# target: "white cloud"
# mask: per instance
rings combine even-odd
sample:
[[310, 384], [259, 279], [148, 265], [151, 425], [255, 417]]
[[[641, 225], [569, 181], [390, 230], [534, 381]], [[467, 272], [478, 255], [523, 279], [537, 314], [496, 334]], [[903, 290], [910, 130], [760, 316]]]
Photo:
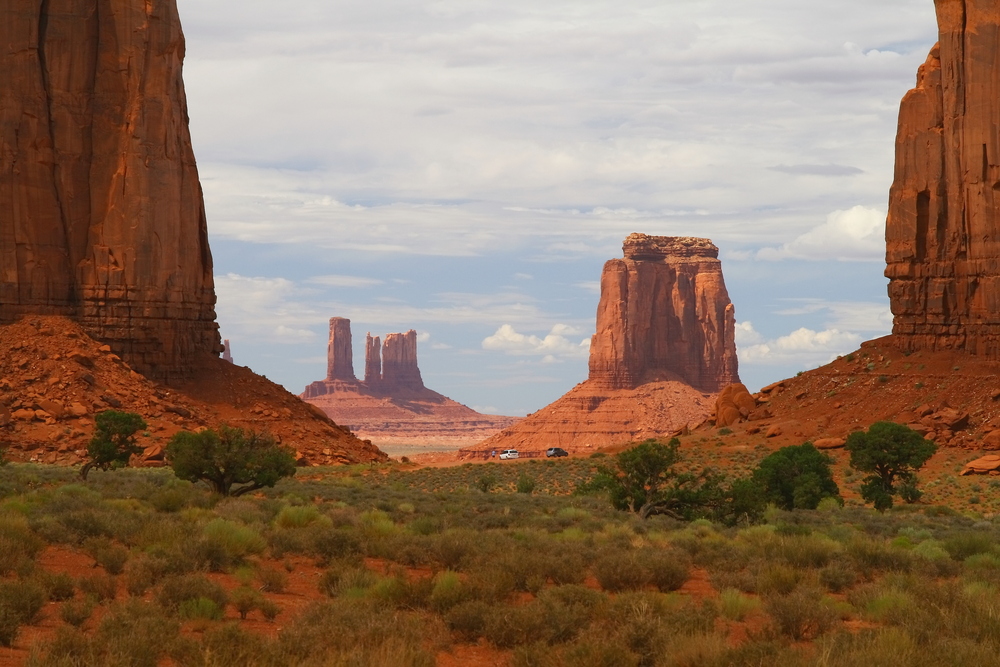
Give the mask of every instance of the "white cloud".
[[750, 320], [736, 323], [735, 334], [736, 344], [741, 347], [757, 344], [763, 342], [763, 336], [755, 330]]
[[324, 275], [310, 278], [305, 281], [306, 283], [320, 285], [328, 287], [360, 288], [377, 286], [383, 284], [383, 280], [357, 276], [335, 275]]
[[419, 343], [424, 343], [428, 342], [431, 338], [431, 334], [428, 332], [418, 332], [416, 339]]
[[763, 248], [757, 252], [756, 258], [766, 260], [778, 260], [787, 258], [850, 261], [885, 261], [885, 213], [879, 210], [862, 206], [856, 206], [848, 210], [836, 210], [828, 216], [825, 223], [799, 236], [793, 240], [777, 248]]
[[825, 313], [824, 321], [826, 327], [844, 330], [879, 335], [891, 333], [893, 318], [887, 300], [882, 302], [863, 302], [847, 301], [833, 302], [822, 299], [787, 299], [794, 305], [775, 311], [775, 315], [796, 316], [818, 313]]
[[813, 364], [826, 363], [838, 355], [853, 350], [861, 343], [862, 339], [859, 335], [834, 329], [816, 331], [802, 327], [787, 335], [763, 342], [738, 347], [738, 354], [741, 363], [756, 364], [783, 364], [792, 363]]
[[554, 325], [549, 334], [542, 338], [532, 335], [527, 335], [517, 332], [510, 324], [504, 324], [493, 334], [482, 341], [483, 349], [504, 352], [511, 355], [542, 355], [542, 363], [553, 363], [563, 358], [585, 358], [589, 353], [590, 338], [585, 338], [576, 344], [565, 336], [579, 334], [579, 329], [561, 324]]

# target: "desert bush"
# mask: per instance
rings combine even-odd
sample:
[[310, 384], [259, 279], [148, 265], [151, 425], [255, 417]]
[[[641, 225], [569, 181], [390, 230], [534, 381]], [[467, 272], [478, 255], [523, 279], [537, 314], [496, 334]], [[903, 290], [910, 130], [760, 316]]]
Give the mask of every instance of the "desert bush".
[[548, 621], [544, 606], [535, 601], [521, 606], [498, 605], [491, 608], [482, 631], [485, 638], [499, 648], [504, 649], [522, 645], [536, 641], [547, 641], [552, 628]]
[[445, 615], [445, 620], [449, 628], [457, 634], [463, 641], [474, 642], [483, 635], [492, 606], [481, 600], [468, 600], [454, 605]]
[[44, 542], [30, 529], [28, 520], [23, 516], [12, 514], [0, 514], [0, 576], [12, 571], [24, 560], [33, 560], [44, 546]]
[[0, 614], [10, 615], [20, 625], [30, 625], [35, 623], [48, 598], [47, 592], [42, 584], [34, 580], [15, 580], [0, 583]]
[[639, 554], [639, 563], [646, 572], [650, 583], [661, 592], [670, 592], [679, 589], [688, 580], [690, 569], [690, 560], [684, 553], [676, 550], [642, 550]]
[[166, 568], [166, 563], [147, 555], [142, 555], [137, 558], [130, 559], [125, 565], [122, 577], [126, 590], [130, 596], [141, 597], [160, 580]]
[[260, 592], [247, 586], [240, 586], [232, 591], [229, 596], [230, 602], [239, 615], [241, 619], [245, 619], [250, 612], [259, 607], [260, 603], [264, 598]]
[[347, 563], [336, 563], [332, 565], [321, 575], [318, 584], [319, 591], [328, 596], [333, 597], [347, 594], [351, 591], [364, 591], [374, 586], [377, 581], [377, 575], [363, 566], [349, 562]]
[[720, 612], [725, 618], [736, 621], [743, 621], [747, 615], [761, 606], [760, 600], [746, 595], [734, 589], [725, 589], [720, 594], [718, 603]]
[[579, 585], [565, 585], [543, 590], [538, 598], [538, 603], [542, 606], [548, 625], [549, 642], [560, 643], [570, 641], [580, 633], [585, 631], [590, 624], [604, 613], [606, 595]]
[[820, 583], [829, 591], [835, 593], [841, 592], [853, 586], [857, 580], [857, 574], [853, 568], [849, 563], [837, 562], [821, 569], [818, 574]]
[[534, 478], [522, 473], [518, 478], [516, 484], [516, 489], [517, 493], [526, 494], [530, 494], [535, 490], [536, 482]]
[[211, 621], [220, 620], [223, 616], [224, 609], [214, 601], [206, 597], [199, 597], [188, 599], [181, 602], [178, 608], [178, 613], [181, 618], [192, 620], [204, 620]]
[[467, 598], [469, 594], [468, 590], [457, 573], [445, 570], [437, 573], [433, 579], [433, 587], [429, 599], [430, 607], [439, 613], [444, 613]]
[[43, 584], [48, 593], [48, 599], [52, 601], [61, 601], [70, 599], [74, 596], [76, 588], [73, 578], [67, 572], [47, 573], [43, 573]]
[[349, 530], [341, 528], [322, 528], [313, 532], [313, 551], [323, 565], [335, 559], [340, 559], [347, 556], [361, 553], [361, 545], [359, 539]]
[[287, 505], [283, 507], [275, 518], [274, 522], [277, 527], [286, 529], [291, 528], [304, 528], [318, 522], [325, 525], [331, 525], [330, 519], [323, 515], [315, 505]]
[[594, 574], [602, 588], [607, 591], [616, 592], [641, 589], [650, 583], [650, 574], [634, 553], [624, 552], [617, 550], [608, 550], [594, 563]]
[[205, 598], [212, 601], [219, 609], [224, 608], [228, 600], [225, 590], [219, 585], [211, 581], [201, 574], [167, 576], [162, 582], [156, 596], [157, 602], [166, 609], [176, 612], [184, 602], [201, 598]]
[[781, 563], [769, 563], [762, 566], [757, 572], [755, 590], [762, 595], [788, 595], [799, 585], [803, 578], [802, 571]]
[[257, 570], [257, 577], [260, 582], [262, 591], [277, 593], [283, 593], [287, 587], [288, 575], [281, 570], [275, 568], [264, 566], [260, 566]]
[[265, 549], [266, 543], [259, 533], [252, 528], [222, 519], [214, 519], [203, 527], [201, 539], [197, 542], [196, 553], [205, 564], [215, 571], [222, 571], [242, 562], [247, 556], [259, 554]]
[[766, 598], [765, 606], [779, 632], [794, 640], [814, 639], [828, 631], [836, 621], [837, 613], [819, 591], [807, 588], [800, 588], [788, 595], [776, 595]]
[[115, 575], [121, 574], [129, 557], [129, 551], [124, 546], [112, 543], [109, 539], [99, 537], [86, 539], [82, 547], [108, 574]]
[[843, 551], [842, 546], [837, 542], [823, 535], [814, 533], [809, 535], [799, 536], [781, 536], [776, 542], [776, 553], [792, 566], [800, 568], [821, 568], [825, 566], [837, 555]]
[[912, 569], [914, 558], [911, 553], [903, 549], [894, 547], [880, 540], [862, 537], [858, 537], [851, 540], [847, 545], [846, 551], [859, 575], [870, 580], [880, 573], [887, 572], [907, 572]]
[[78, 580], [78, 587], [84, 594], [92, 596], [99, 602], [109, 601], [115, 599], [117, 592], [117, 580], [114, 576], [104, 573], [99, 572], [87, 577], [83, 577]]
[[91, 617], [94, 607], [94, 602], [92, 598], [86, 597], [66, 601], [60, 608], [60, 616], [63, 621], [75, 627], [79, 627]]
[[963, 561], [972, 556], [990, 553], [993, 549], [996, 541], [992, 535], [985, 533], [974, 533], [970, 532], [953, 535], [944, 540], [943, 545], [944, 550], [955, 560]]
[[280, 607], [271, 600], [264, 598], [258, 602], [258, 608], [265, 620], [270, 622], [276, 619], [280, 612]]

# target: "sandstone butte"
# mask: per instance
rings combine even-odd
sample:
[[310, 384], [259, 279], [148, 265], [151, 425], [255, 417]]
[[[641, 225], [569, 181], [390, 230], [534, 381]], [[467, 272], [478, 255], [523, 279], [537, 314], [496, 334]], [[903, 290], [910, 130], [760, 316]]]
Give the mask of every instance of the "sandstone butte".
[[[227, 403], [303, 419], [310, 434], [300, 443], [313, 459], [350, 461], [384, 459], [383, 454], [309, 409], [277, 386], [217, 358], [223, 349], [215, 319], [215, 294], [204, 204], [190, 138], [182, 69], [185, 46], [175, 0], [25, 0], [0, 2], [0, 217], [0, 339], [7, 342], [0, 378], [2, 413], [20, 413], [18, 418], [0, 416], [0, 446], [12, 441], [25, 457], [54, 444], [66, 449], [57, 458], [69, 462], [81, 439], [62, 442], [63, 418], [36, 406], [62, 404], [62, 397], [76, 405], [68, 432], [87, 431], [93, 411], [109, 406], [151, 409], [154, 397], [167, 391], [153, 382], [166, 382], [189, 393], [188, 417], [175, 412], [187, 424], [211, 423], [211, 414], [242, 416], [225, 408]], [[93, 382], [78, 380], [78, 364], [65, 354], [78, 342], [89, 349], [105, 347], [116, 365], [95, 373], [83, 368]], [[29, 330], [52, 332], [33, 341]], [[134, 373], [143, 380], [123, 382]]]
[[601, 279], [601, 295], [597, 311], [596, 331], [591, 342], [588, 379], [551, 404], [463, 453], [468, 457], [507, 448], [536, 453], [553, 446], [579, 452], [677, 432], [703, 422], [711, 413], [715, 394], [727, 386], [739, 382], [735, 342], [735, 314], [724, 283], [717, 247], [707, 239], [631, 234], [623, 243], [624, 259], [612, 259], [605, 264]]
[[798, 444], [807, 439], [825, 447], [840, 447], [850, 432], [885, 418], [909, 425], [939, 444], [973, 450], [1000, 450], [1000, 157], [1000, 11], [992, 0], [937, 0], [939, 40], [918, 72], [916, 85], [901, 101], [896, 146], [896, 160], [886, 228], [886, 274], [894, 322], [892, 335], [864, 343], [859, 350], [822, 367], [762, 389], [747, 422], [733, 428], [742, 433], [780, 444]]
[[424, 386], [417, 362], [417, 336], [414, 330], [386, 335], [385, 340], [367, 334], [364, 381], [359, 381], [354, 374], [350, 319], [335, 317], [330, 319], [330, 333], [328, 347], [327, 377], [306, 387], [300, 398], [321, 410], [333, 420], [376, 444], [444, 445], [459, 446], [476, 442], [515, 422], [517, 418], [482, 414]]

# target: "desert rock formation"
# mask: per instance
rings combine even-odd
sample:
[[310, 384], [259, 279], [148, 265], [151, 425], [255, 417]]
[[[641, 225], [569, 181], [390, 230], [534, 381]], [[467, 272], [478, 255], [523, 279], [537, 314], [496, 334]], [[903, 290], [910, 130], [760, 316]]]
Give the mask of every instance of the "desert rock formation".
[[896, 164], [886, 229], [889, 292], [894, 320], [893, 334], [898, 345], [907, 350], [960, 349], [993, 359], [1000, 358], [1000, 131], [1000, 78], [997, 64], [999, 19], [996, 4], [990, 0], [937, 0], [940, 40], [919, 70], [917, 84], [902, 100], [896, 144]]
[[698, 389], [712, 393], [738, 381], [735, 341], [735, 314], [724, 283], [717, 247], [707, 239], [630, 234], [623, 243], [624, 259], [609, 260], [604, 267], [601, 279], [601, 296], [597, 314], [597, 328], [591, 344], [589, 382], [611, 389], [633, 388], [652, 381], [677, 378]]
[[162, 463], [163, 449], [173, 433], [216, 426], [220, 423], [272, 432], [282, 444], [295, 449], [302, 465], [326, 465], [387, 460], [385, 455], [370, 443], [362, 441], [281, 387], [243, 368], [218, 358], [208, 358], [190, 378], [168, 387], [151, 381], [135, 371], [108, 346], [89, 337], [78, 322], [59, 316], [28, 316], [16, 323], [0, 326], [0, 374], [0, 446], [12, 460], [71, 465], [81, 463], [94, 426], [94, 414], [112, 408], [140, 413], [150, 426], [138, 437], [148, 461]]
[[739, 381], [735, 343], [735, 313], [724, 284], [717, 247], [707, 239], [632, 234], [623, 241], [624, 259], [608, 260], [603, 269], [596, 330], [590, 349], [589, 378], [556, 401], [468, 451], [480, 452], [511, 447], [535, 451], [557, 446], [571, 451], [615, 445], [646, 438], [668, 435], [703, 422], [712, 411], [716, 392]]
[[[358, 381], [351, 370], [349, 378], [343, 369], [351, 369], [350, 321], [344, 318], [331, 318], [330, 323], [330, 344], [328, 348], [328, 374], [326, 379], [312, 383], [305, 388], [301, 398], [320, 409], [332, 419], [377, 444], [451, 445], [460, 446], [479, 441], [514, 423], [517, 418], [482, 414], [425, 387], [417, 364], [417, 335], [415, 330], [385, 335], [384, 342], [368, 333], [366, 337], [365, 381]], [[347, 342], [346, 348], [339, 342], [334, 345], [334, 340]]]
[[188, 128], [186, 100], [181, 75], [185, 44], [174, 0], [80, 0], [0, 2], [0, 144], [0, 321], [11, 322], [25, 314], [66, 315], [80, 322], [91, 336], [103, 342], [142, 373], [161, 380], [190, 376], [204, 357], [222, 352], [214, 310], [215, 296], [204, 206]]

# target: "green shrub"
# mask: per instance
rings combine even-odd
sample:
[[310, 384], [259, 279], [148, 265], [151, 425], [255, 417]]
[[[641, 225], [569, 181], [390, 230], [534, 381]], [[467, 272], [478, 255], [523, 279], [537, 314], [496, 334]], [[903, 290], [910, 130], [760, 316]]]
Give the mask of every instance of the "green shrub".
[[819, 580], [830, 592], [839, 593], [853, 586], [857, 580], [857, 574], [851, 565], [847, 563], [837, 562], [821, 569], [819, 572]]
[[329, 519], [323, 516], [315, 505], [304, 505], [294, 506], [290, 505], [282, 508], [275, 519], [275, 525], [281, 528], [302, 528], [311, 525], [316, 522], [322, 522], [329, 523]]
[[128, 549], [120, 545], [112, 543], [108, 538], [90, 538], [85, 541], [83, 546], [85, 551], [95, 560], [97, 564], [103, 567], [108, 574], [115, 575], [121, 574], [129, 557]]
[[182, 603], [200, 598], [205, 598], [210, 600], [220, 609], [224, 608], [228, 600], [225, 590], [219, 585], [211, 581], [201, 574], [169, 576], [163, 580], [156, 597], [158, 603], [168, 610], [177, 611]]
[[720, 593], [719, 602], [719, 608], [721, 613], [725, 618], [736, 621], [743, 621], [749, 613], [759, 608], [761, 604], [758, 599], [745, 595], [734, 589], [725, 589]]
[[178, 610], [179, 615], [183, 618], [191, 620], [220, 620], [223, 615], [223, 608], [211, 599], [204, 597], [190, 598], [180, 603]]
[[762, 595], [773, 595], [786, 596], [793, 592], [802, 580], [802, 574], [798, 569], [779, 563], [765, 564], [758, 572], [756, 579], [756, 591]]
[[445, 570], [437, 573], [433, 579], [433, 588], [430, 594], [429, 601], [431, 608], [440, 613], [444, 613], [468, 597], [468, 590], [457, 573]]
[[951, 557], [956, 560], [963, 561], [971, 556], [990, 553], [997, 542], [992, 535], [984, 533], [959, 533], [948, 538], [943, 542], [943, 547]]
[[160, 580], [166, 565], [146, 555], [137, 558], [130, 559], [125, 565], [122, 578], [129, 596], [141, 597]]
[[530, 494], [535, 490], [536, 484], [535, 479], [523, 473], [518, 478], [516, 484], [516, 489], [517, 493], [526, 494]]
[[26, 518], [20, 515], [10, 514], [0, 514], [0, 576], [11, 572], [25, 560], [33, 560], [44, 546], [44, 542], [32, 531]]
[[271, 600], [264, 598], [258, 602], [257, 606], [265, 620], [270, 622], [276, 619], [280, 612], [280, 607]]
[[251, 528], [223, 519], [214, 519], [203, 527], [198, 553], [212, 570], [221, 571], [241, 562], [248, 556], [259, 554], [264, 551], [266, 544], [258, 532]]
[[482, 631], [484, 637], [498, 648], [505, 649], [526, 644], [535, 641], [547, 641], [551, 628], [543, 606], [536, 602], [521, 606], [498, 605], [491, 608]]
[[70, 599], [74, 596], [76, 588], [73, 578], [67, 572], [58, 572], [44, 575], [44, 584], [48, 591], [48, 599], [52, 601], [61, 601]]
[[661, 592], [670, 592], [679, 589], [688, 580], [690, 569], [690, 559], [682, 552], [671, 550], [644, 550], [641, 554], [639, 560], [640, 565], [647, 573], [649, 582]]
[[261, 584], [261, 590], [266, 592], [281, 593], [285, 592], [288, 580], [288, 575], [284, 572], [275, 568], [264, 566], [260, 566], [257, 571], [257, 577]]
[[241, 586], [230, 592], [230, 602], [239, 615], [241, 619], [246, 619], [248, 613], [259, 607], [264, 598], [260, 592], [247, 586]]
[[42, 584], [34, 580], [15, 580], [0, 583], [0, 606], [12, 612], [21, 624], [30, 625], [36, 622], [41, 611], [48, 599], [47, 591]]

